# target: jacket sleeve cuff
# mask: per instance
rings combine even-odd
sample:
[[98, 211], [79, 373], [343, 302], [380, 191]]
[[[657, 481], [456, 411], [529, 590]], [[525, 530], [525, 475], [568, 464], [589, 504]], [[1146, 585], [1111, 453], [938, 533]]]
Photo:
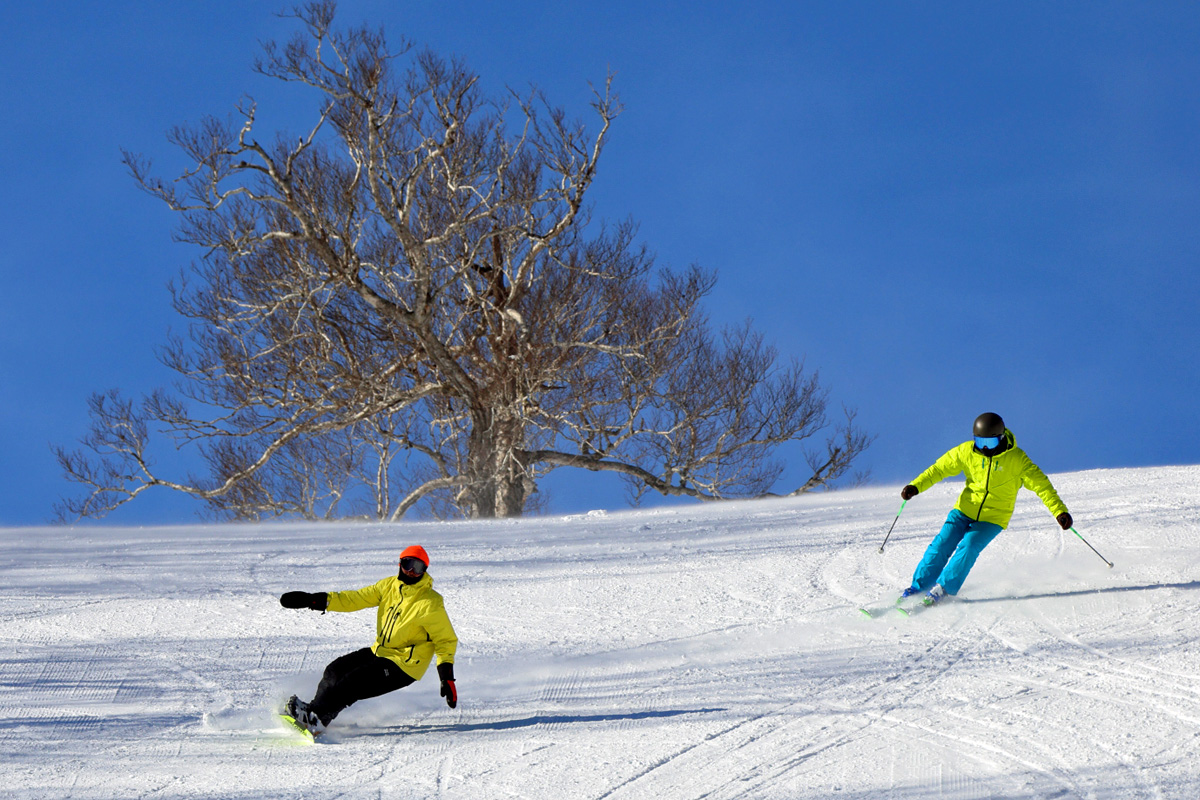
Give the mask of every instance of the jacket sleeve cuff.
[[440, 680], [445, 681], [454, 681], [454, 671], [452, 662], [445, 662], [437, 664], [437, 670]]

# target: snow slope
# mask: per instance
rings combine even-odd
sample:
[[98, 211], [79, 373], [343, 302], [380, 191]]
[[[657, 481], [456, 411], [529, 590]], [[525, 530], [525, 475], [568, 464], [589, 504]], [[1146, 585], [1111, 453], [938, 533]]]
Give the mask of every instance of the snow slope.
[[[734, 798], [1200, 798], [1200, 466], [1074, 473], [1052, 476], [1085, 537], [1117, 566], [1111, 570], [1071, 533], [1062, 534], [1034, 495], [1024, 492], [1011, 526], [984, 554], [958, 599], [909, 619], [866, 620], [854, 607], [902, 587], [960, 488], [945, 483], [909, 503], [883, 555], [877, 549], [899, 506], [897, 486], [828, 493], [794, 499], [489, 523], [327, 524], [146, 528], [0, 529], [0, 796], [16, 798]], [[325, 662], [372, 641], [374, 613], [320, 615], [278, 606], [281, 591], [356, 588], [391, 573], [400, 548], [423, 543], [459, 634], [459, 709], [443, 706], [433, 672], [413, 687], [353, 706], [337, 720], [325, 744], [303, 745], [276, 726], [270, 709], [292, 692], [310, 696]]]

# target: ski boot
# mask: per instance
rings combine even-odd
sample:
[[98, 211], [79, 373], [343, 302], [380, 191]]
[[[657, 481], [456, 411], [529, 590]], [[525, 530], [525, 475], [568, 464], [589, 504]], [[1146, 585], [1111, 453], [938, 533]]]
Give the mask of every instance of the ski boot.
[[285, 703], [284, 714], [294, 719], [297, 724], [306, 729], [315, 737], [324, 733], [326, 729], [325, 725], [318, 715], [310, 709], [307, 703], [301, 700], [294, 695]]

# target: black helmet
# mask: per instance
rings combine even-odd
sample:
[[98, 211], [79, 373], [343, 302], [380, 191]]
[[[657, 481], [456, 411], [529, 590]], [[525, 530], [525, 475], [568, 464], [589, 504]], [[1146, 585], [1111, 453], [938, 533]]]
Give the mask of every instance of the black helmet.
[[985, 412], [977, 417], [974, 423], [974, 436], [979, 437], [1003, 437], [1005, 426], [1003, 419], [997, 414], [990, 412]]

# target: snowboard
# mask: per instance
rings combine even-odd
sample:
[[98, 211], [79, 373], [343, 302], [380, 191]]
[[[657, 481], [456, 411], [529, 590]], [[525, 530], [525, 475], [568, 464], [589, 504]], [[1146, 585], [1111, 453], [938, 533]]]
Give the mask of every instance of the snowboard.
[[316, 744], [316, 736], [306, 727], [298, 722], [292, 717], [285, 713], [280, 713], [279, 716], [287, 728], [300, 734], [309, 744]]

